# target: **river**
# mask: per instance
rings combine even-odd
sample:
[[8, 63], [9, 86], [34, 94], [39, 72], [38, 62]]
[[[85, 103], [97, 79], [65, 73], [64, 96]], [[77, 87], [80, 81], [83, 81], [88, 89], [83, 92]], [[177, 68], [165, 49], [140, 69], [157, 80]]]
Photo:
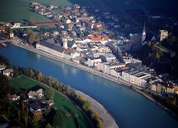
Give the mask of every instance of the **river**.
[[[121, 128], [157, 128], [178, 128], [178, 122], [164, 110], [147, 99], [139, 94], [125, 87], [121, 86], [109, 81], [80, 70], [67, 65], [66, 64], [57, 62], [30, 52], [23, 49], [12, 46], [8, 47], [0, 50], [0, 54], [8, 59], [12, 65], [19, 66], [36, 69], [42, 72], [47, 75], [53, 76], [67, 85], [69, 85], [76, 89], [80, 90], [93, 97], [103, 104], [116, 120], [120, 127]], [[1, 0], [0, 7], [0, 21], [5, 21], [34, 20], [46, 20], [45, 18], [31, 12], [28, 3], [31, 0]], [[121, 2], [118, 0], [68, 0], [72, 3], [76, 3], [76, 1], [84, 5], [94, 5], [98, 8], [104, 7], [105, 11], [106, 4], [109, 11], [111, 7], [114, 13], [118, 13], [118, 10], [123, 9], [122, 7], [132, 7], [128, 5], [133, 5], [137, 7], [137, 5], [131, 4], [128, 2]], [[59, 2], [60, 5], [65, 5], [66, 0], [54, 0], [51, 2]], [[140, 2], [140, 7], [146, 6], [150, 5], [147, 3], [142, 5], [142, 0], [136, 0]], [[156, 5], [160, 5], [159, 0], [153, 8], [153, 10], [157, 9], [158, 10]], [[45, 2], [49, 2], [49, 0], [39, 0]], [[168, 8], [167, 3], [165, 3], [165, 8]], [[128, 0], [133, 3], [135, 0]], [[167, 0], [163, 0], [169, 3], [172, 3]], [[147, 0], [147, 2], [154, 0]], [[178, 7], [174, 4], [176, 9]], [[173, 6], [171, 5], [169, 8]], [[177, 0], [170, 0], [175, 1]], [[88, 3], [85, 2], [88, 1]]]
[[145, 98], [141, 95], [125, 87], [121, 86], [109, 81], [80, 70], [60, 62], [53, 61], [45, 57], [35, 54], [23, 49], [11, 45], [7, 47], [0, 49], [0, 55], [8, 59], [11, 64], [15, 66], [19, 66], [27, 68], [33, 68], [40, 71], [45, 74], [52, 76], [63, 82], [63, 83], [81, 91], [93, 97], [106, 107], [107, 110], [109, 111], [121, 128], [132, 128], [130, 127], [139, 128], [178, 128], [178, 121], [171, 116], [165, 111], [161, 108]]

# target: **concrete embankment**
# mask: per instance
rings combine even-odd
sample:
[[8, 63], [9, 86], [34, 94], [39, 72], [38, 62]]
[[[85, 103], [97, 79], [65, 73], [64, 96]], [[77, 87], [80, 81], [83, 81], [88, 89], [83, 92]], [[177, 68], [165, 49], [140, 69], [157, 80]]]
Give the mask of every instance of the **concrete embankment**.
[[119, 128], [119, 127], [113, 118], [102, 105], [93, 98], [79, 91], [75, 91], [77, 94], [85, 98], [85, 99], [91, 103], [91, 107], [92, 111], [99, 113], [100, 117], [103, 121], [104, 125], [104, 128]]

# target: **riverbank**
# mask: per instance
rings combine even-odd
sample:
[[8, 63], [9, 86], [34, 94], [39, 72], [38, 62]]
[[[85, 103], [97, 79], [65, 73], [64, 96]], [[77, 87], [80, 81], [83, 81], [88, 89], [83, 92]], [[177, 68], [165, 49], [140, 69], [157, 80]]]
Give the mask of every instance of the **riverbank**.
[[89, 96], [84, 93], [80, 91], [75, 90], [76, 94], [81, 96], [85, 98], [85, 100], [89, 101], [91, 104], [91, 108], [93, 112], [97, 112], [100, 116], [103, 121], [104, 125], [104, 128], [119, 128], [119, 126], [118, 126], [113, 118], [107, 111], [100, 103], [90, 96]]

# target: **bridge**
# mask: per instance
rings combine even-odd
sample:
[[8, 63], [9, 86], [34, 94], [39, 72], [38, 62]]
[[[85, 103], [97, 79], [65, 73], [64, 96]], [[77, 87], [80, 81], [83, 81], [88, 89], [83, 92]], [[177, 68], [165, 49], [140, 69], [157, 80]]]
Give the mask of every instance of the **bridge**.
[[39, 27], [37, 26], [18, 26], [20, 27], [12, 26], [14, 27], [10, 27], [10, 29], [23, 29], [34, 28], [32, 29]]

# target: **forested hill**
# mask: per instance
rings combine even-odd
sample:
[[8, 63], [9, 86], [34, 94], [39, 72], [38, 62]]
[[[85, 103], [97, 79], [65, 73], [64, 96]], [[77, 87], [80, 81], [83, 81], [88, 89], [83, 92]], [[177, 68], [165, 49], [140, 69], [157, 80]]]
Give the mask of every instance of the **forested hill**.
[[143, 60], [143, 61], [146, 65], [154, 68], [159, 74], [163, 74], [168, 73], [172, 79], [178, 79], [178, 36], [172, 35], [170, 35], [169, 38], [159, 43], [153, 43], [149, 45], [146, 45], [144, 46], [134, 53], [134, 56], [136, 56]]

